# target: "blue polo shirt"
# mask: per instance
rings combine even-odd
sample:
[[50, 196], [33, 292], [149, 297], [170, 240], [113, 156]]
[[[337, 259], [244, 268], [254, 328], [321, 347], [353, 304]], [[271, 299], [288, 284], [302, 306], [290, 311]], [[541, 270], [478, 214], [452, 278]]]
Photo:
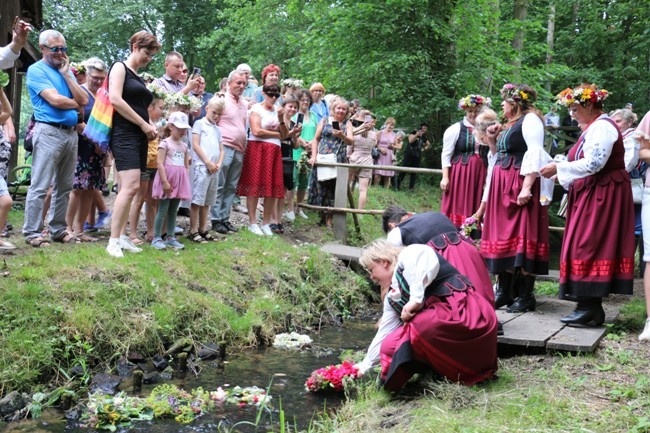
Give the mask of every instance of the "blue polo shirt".
[[54, 107], [41, 97], [41, 92], [47, 89], [54, 89], [61, 95], [72, 99], [72, 94], [64, 78], [59, 71], [42, 60], [40, 60], [29, 67], [26, 75], [27, 81], [27, 86], [32, 104], [34, 109], [34, 116], [36, 121], [60, 124], [68, 126], [73, 126], [77, 124], [77, 111], [74, 109], [62, 109]]

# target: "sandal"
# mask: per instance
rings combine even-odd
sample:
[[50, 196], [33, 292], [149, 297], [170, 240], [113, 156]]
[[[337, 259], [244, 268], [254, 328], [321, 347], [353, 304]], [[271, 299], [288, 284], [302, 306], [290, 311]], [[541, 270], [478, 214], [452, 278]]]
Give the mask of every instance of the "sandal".
[[196, 233], [190, 233], [188, 236], [189, 239], [194, 242], [199, 243], [207, 243], [207, 240], [198, 232], [194, 232]]
[[35, 237], [26, 239], [26, 243], [30, 245], [35, 248], [50, 246], [50, 242], [48, 241], [44, 238], [40, 236]]
[[17, 247], [13, 244], [7, 241], [3, 240], [0, 239], [0, 250], [12, 250], [16, 248]]
[[81, 233], [78, 237], [77, 235], [77, 240], [81, 242], [96, 242], [99, 240], [98, 239], [89, 235], [85, 233]]
[[216, 240], [207, 230], [204, 232], [200, 232], [198, 233], [204, 240], [209, 241], [214, 241]]
[[65, 233], [63, 235], [53, 239], [56, 242], [70, 244], [78, 243], [80, 241], [74, 235], [67, 232], [63, 232]]

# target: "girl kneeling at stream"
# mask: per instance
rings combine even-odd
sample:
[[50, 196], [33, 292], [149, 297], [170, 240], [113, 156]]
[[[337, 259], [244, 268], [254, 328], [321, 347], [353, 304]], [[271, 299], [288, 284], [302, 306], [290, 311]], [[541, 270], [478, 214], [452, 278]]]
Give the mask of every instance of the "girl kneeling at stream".
[[497, 319], [492, 304], [477, 292], [471, 282], [429, 246], [416, 244], [402, 248], [393, 246], [383, 239], [375, 241], [363, 251], [359, 262], [369, 271], [372, 280], [388, 291], [383, 301], [383, 313], [378, 330], [363, 361], [356, 365], [362, 374], [381, 361], [381, 380], [386, 390], [397, 391], [416, 373], [431, 372], [452, 381], [470, 385], [492, 378], [497, 369]]

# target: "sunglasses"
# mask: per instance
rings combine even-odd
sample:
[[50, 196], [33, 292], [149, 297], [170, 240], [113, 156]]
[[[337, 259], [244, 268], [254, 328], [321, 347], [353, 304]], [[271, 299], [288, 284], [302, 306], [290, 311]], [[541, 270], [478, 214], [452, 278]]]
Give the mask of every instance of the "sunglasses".
[[267, 96], [271, 98], [279, 98], [280, 96], [280, 94], [278, 93], [266, 93]]
[[48, 49], [53, 53], [57, 53], [61, 52], [62, 53], [66, 53], [67, 51], [67, 47], [50, 47], [46, 45], [44, 45], [42, 46]]

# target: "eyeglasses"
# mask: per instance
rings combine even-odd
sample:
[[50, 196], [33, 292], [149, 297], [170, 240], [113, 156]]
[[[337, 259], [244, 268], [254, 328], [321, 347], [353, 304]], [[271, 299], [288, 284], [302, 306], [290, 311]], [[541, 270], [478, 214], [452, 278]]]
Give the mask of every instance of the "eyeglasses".
[[44, 47], [48, 49], [53, 53], [57, 53], [61, 52], [62, 53], [66, 53], [67, 51], [67, 47], [52, 47], [45, 45], [41, 45]]
[[306, 103], [312, 102], [308, 99], [300, 99], [300, 102], [308, 102]]
[[267, 96], [271, 98], [279, 98], [280, 96], [280, 94], [278, 93], [266, 93]]
[[89, 75], [89, 78], [92, 80], [99, 81], [103, 81], [105, 78], [105, 76], [95, 76]]

